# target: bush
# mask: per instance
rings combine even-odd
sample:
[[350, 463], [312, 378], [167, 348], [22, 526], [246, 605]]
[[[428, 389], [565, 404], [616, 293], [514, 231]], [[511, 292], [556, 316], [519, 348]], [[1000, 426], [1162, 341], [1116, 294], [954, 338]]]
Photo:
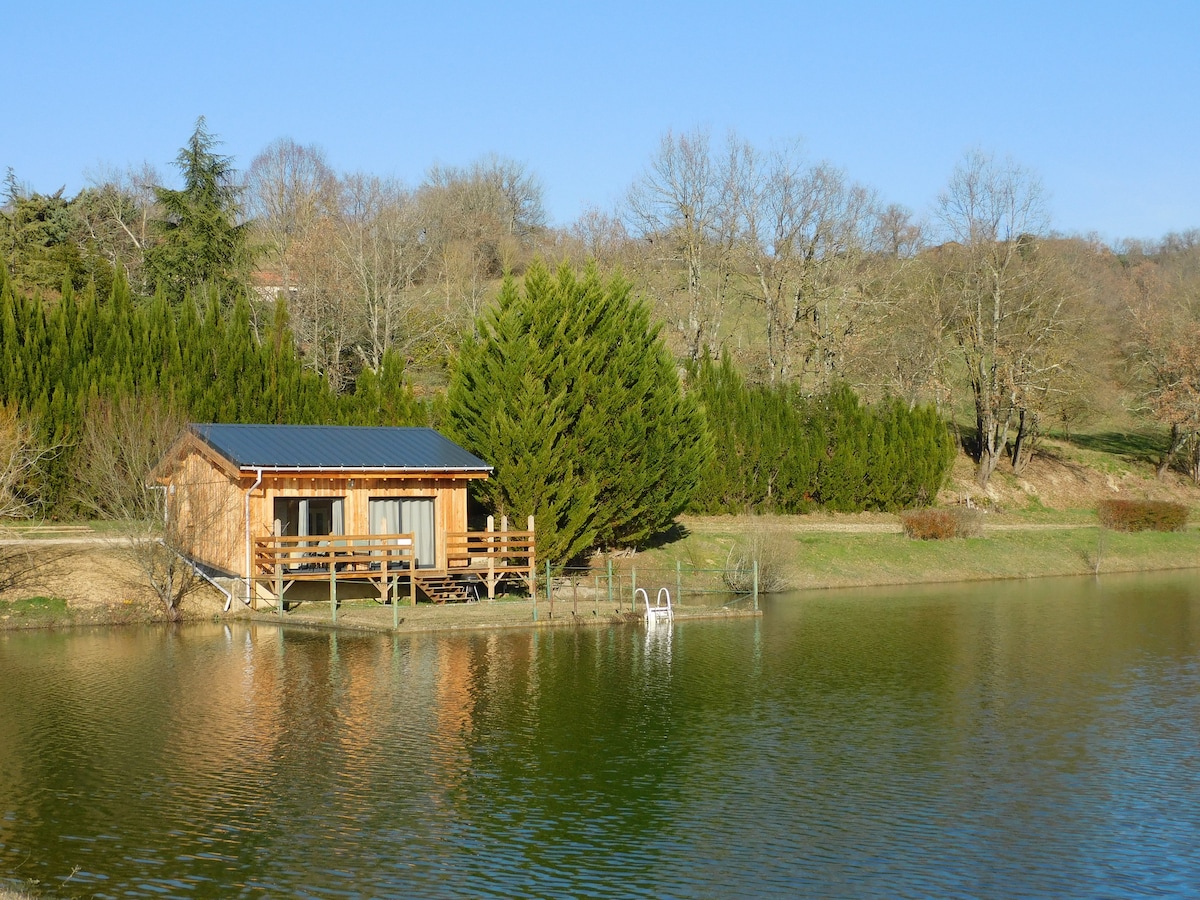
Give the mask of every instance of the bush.
[[1097, 514], [1101, 525], [1109, 529], [1128, 532], [1134, 532], [1148, 530], [1166, 532], [1183, 530], [1189, 517], [1189, 508], [1182, 504], [1163, 501], [1129, 500], [1114, 500], [1102, 500], [1097, 506]]
[[786, 571], [789, 560], [789, 544], [781, 535], [766, 528], [752, 524], [740, 540], [730, 548], [723, 577], [726, 586], [735, 593], [748, 593], [754, 588], [754, 565], [757, 561], [758, 589], [760, 593], [776, 593], [787, 589]]
[[980, 511], [966, 508], [936, 509], [934, 507], [907, 511], [900, 515], [901, 524], [905, 534], [911, 539], [934, 540], [955, 538], [982, 537], [982, 523]]

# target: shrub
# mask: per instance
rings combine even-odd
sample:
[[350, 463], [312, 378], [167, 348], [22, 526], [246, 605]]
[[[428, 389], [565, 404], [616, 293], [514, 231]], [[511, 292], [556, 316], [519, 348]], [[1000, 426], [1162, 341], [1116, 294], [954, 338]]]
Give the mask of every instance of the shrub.
[[900, 516], [901, 524], [905, 534], [911, 539], [932, 540], [955, 538], [982, 537], [982, 523], [980, 511], [966, 508], [924, 508], [902, 512]]
[[774, 593], [787, 589], [786, 569], [789, 558], [789, 545], [782, 535], [753, 523], [740, 540], [730, 548], [723, 577], [726, 587], [737, 593], [746, 593], [752, 591], [754, 584], [754, 563], [758, 564], [758, 589], [760, 593]]
[[1109, 529], [1128, 532], [1150, 530], [1166, 532], [1183, 530], [1189, 517], [1189, 508], [1182, 504], [1163, 501], [1131, 500], [1110, 499], [1101, 501], [1096, 510], [1101, 525]]

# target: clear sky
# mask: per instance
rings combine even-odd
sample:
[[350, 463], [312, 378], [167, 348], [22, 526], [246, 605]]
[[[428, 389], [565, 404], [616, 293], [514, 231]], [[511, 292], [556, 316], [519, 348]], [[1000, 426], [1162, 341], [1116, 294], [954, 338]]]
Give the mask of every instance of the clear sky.
[[718, 140], [730, 129], [759, 146], [800, 137], [812, 159], [830, 161], [886, 199], [924, 215], [965, 150], [980, 147], [1036, 171], [1048, 189], [1053, 226], [1062, 232], [1152, 238], [1200, 224], [1200, 2], [918, 2], [589, 2], [236, 2], [47, 2], [0, 0], [0, 30], [4, 35], [0, 164], [35, 191], [75, 193], [100, 168], [149, 162], [165, 173], [201, 113], [240, 169], [278, 136], [322, 145], [335, 169], [394, 176], [414, 187], [432, 163], [462, 165], [491, 152], [519, 160], [542, 179], [552, 223], [568, 224], [590, 205], [609, 210], [643, 169], [665, 131], [707, 127]]

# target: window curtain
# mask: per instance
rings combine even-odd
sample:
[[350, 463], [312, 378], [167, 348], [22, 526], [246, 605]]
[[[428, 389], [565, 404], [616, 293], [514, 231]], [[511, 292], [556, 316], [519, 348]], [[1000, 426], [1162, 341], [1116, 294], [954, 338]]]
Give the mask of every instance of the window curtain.
[[370, 519], [370, 528], [371, 534], [400, 534], [400, 501], [396, 499], [373, 499], [369, 501]]
[[402, 531], [414, 534], [414, 548], [418, 562], [418, 568], [433, 568], [436, 564], [434, 542], [434, 500], [429, 498], [414, 498], [400, 500], [401, 509], [400, 522]]
[[436, 564], [434, 521], [434, 500], [430, 498], [413, 498], [395, 499], [390, 498], [369, 500], [371, 534], [388, 534], [411, 533], [414, 538], [414, 551], [420, 568], [433, 568]]

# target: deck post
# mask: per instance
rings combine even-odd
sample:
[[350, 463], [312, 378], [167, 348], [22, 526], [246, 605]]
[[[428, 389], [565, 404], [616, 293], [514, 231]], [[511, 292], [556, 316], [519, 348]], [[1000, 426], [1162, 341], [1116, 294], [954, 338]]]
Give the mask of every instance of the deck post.
[[391, 603], [393, 615], [393, 630], [398, 629], [398, 612], [396, 599], [391, 581], [388, 564], [388, 550], [385, 542], [381, 540], [381, 557], [380, 567], [382, 578], [381, 589], [384, 603]]
[[487, 600], [496, 600], [496, 539], [491, 535], [496, 529], [496, 516], [487, 516]]
[[[282, 524], [278, 519], [274, 522], [272, 530], [276, 539], [273, 543], [273, 547], [275, 558], [275, 575], [277, 604], [282, 611], [283, 603], [283, 568], [280, 550], [280, 544], [278, 540], [280, 533]], [[257, 581], [254, 582], [255, 595], [257, 593]]]
[[330, 584], [330, 591], [331, 613], [333, 623], [337, 622], [337, 596], [336, 573], [336, 564], [334, 555], [331, 550], [329, 560]]
[[415, 544], [412, 548], [410, 567], [410, 596], [411, 606], [415, 608], [417, 606], [416, 583], [416, 573], [419, 561], [415, 553]]

